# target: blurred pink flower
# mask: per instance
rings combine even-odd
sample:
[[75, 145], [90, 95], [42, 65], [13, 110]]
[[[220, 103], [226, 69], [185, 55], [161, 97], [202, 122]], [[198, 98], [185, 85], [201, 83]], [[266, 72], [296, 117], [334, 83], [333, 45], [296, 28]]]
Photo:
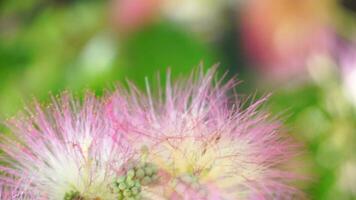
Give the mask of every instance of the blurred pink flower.
[[164, 19], [181, 26], [188, 31], [196, 33], [200, 36], [208, 39], [212, 39], [219, 35], [226, 25], [225, 19], [226, 11], [229, 7], [235, 6], [236, 2], [228, 0], [220, 0], [218, 1], [212, 0], [136, 0], [113, 0], [112, 9], [113, 20], [116, 26], [122, 31], [126, 32], [139, 29], [148, 24], [152, 23], [155, 18]]
[[348, 99], [355, 105], [356, 105], [356, 45], [355, 43], [351, 41], [347, 41], [343, 40], [344, 41], [340, 41], [339, 46], [336, 53], [337, 54], [341, 72], [342, 83], [343, 85], [344, 91]]
[[114, 22], [119, 28], [120, 26], [121, 31], [128, 32], [139, 28], [150, 22], [154, 19], [154, 17], [158, 12], [159, 7], [161, 0], [113, 0], [111, 10], [112, 8], [112, 13]]
[[296, 1], [284, 0], [266, 0], [262, 1], [256, 0], [246, 1], [246, 5], [242, 9], [242, 17], [243, 37], [247, 51], [252, 63], [256, 65], [262, 74], [275, 80], [290, 80], [291, 77], [303, 75], [306, 71], [306, 64], [313, 55], [326, 52], [331, 49], [329, 47], [332, 33], [327, 29], [329, 16], [330, 1], [323, 1], [323, 3], [317, 0], [300, 0]]
[[160, 176], [160, 181], [153, 186], [143, 189], [142, 196], [148, 199], [181, 199], [192, 200], [200, 199], [204, 200], [233, 199], [290, 199], [297, 196], [302, 196], [298, 189], [293, 186], [292, 182], [300, 178], [282, 167], [297, 153], [296, 145], [284, 136], [279, 123], [274, 120], [268, 113], [260, 109], [261, 105], [267, 98], [263, 98], [250, 105], [246, 105], [232, 89], [237, 83], [234, 79], [224, 83], [223, 79], [214, 81], [216, 68], [211, 68], [206, 75], [202, 72], [193, 73], [189, 79], [183, 79], [171, 85], [169, 73], [165, 87], [152, 92], [147, 83], [147, 94], [141, 93], [132, 83], [129, 90], [118, 88], [115, 93], [110, 95], [106, 110], [108, 117], [112, 119], [115, 129], [127, 139], [135, 149], [140, 150], [144, 160], [157, 166]]
[[67, 200], [80, 199], [115, 199], [115, 195], [111, 191], [111, 186], [120, 168], [130, 157], [130, 152], [126, 146], [114, 132], [107, 118], [103, 115], [101, 103], [90, 93], [85, 96], [83, 103], [75, 99], [69, 94], [65, 93], [58, 99], [54, 99], [49, 107], [43, 107], [36, 103], [33, 110], [29, 110], [20, 116], [9, 120], [8, 125], [15, 137], [2, 135], [0, 147], [5, 154], [0, 165], [1, 173], [0, 184], [11, 189], [11, 199], [63, 199]]

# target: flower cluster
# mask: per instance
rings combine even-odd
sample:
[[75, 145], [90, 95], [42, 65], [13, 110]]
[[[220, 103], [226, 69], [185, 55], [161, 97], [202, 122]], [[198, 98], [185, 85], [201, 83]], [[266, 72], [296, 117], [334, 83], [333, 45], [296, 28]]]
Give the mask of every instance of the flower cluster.
[[103, 114], [103, 105], [92, 95], [88, 94], [81, 104], [69, 94], [63, 94], [62, 96], [53, 100], [51, 105], [44, 107], [35, 102], [33, 111], [28, 108], [27, 112], [14, 119], [10, 119], [7, 124], [15, 136], [15, 140], [12, 136], [2, 136], [1, 141], [1, 148], [6, 155], [1, 166], [3, 174], [1, 181], [3, 185], [7, 185], [11, 190], [12, 199], [64, 199], [68, 200], [81, 199], [111, 199], [115, 198], [109, 187], [112, 183], [114, 177], [119, 175], [118, 171], [130, 157], [130, 150], [120, 141], [119, 137]]
[[2, 135], [0, 146], [4, 153], [0, 167], [0, 182], [3, 189], [1, 195], [7, 195], [3, 199], [95, 200], [166, 199], [206, 200], [231, 199], [286, 199], [299, 195], [299, 191], [291, 184], [297, 177], [283, 169], [283, 165], [295, 154], [294, 144], [281, 135], [280, 125], [259, 108], [264, 99], [246, 106], [232, 90], [236, 84], [235, 79], [224, 83], [223, 79], [214, 81], [216, 68], [212, 68], [207, 74], [200, 72], [192, 74], [190, 78], [172, 85], [168, 77], [165, 90], [159, 90], [155, 96], [147, 83], [147, 93], [142, 93], [132, 85], [129, 90], [119, 88], [100, 99], [89, 93], [81, 101], [67, 93], [52, 99], [52, 103], [45, 107], [37, 103], [23, 114], [9, 120], [7, 124], [13, 135]]

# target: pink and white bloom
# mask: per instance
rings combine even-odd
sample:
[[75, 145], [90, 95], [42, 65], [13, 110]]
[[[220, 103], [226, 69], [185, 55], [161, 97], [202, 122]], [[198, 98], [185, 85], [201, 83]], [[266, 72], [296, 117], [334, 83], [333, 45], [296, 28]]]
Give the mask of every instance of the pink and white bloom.
[[156, 183], [142, 189], [142, 199], [184, 199], [189, 200], [202, 199], [206, 200], [231, 199], [289, 199], [302, 194], [290, 183], [297, 179], [295, 175], [282, 167], [296, 154], [296, 145], [282, 135], [280, 124], [267, 113], [260, 108], [266, 97], [249, 105], [243, 102], [233, 89], [237, 82], [233, 79], [225, 83], [223, 79], [214, 80], [216, 68], [212, 68], [206, 75], [202, 72], [193, 74], [190, 78], [179, 81], [172, 85], [168, 77], [165, 88], [154, 91], [147, 85], [147, 95], [141, 92], [132, 84], [129, 91], [119, 87], [114, 93], [110, 95], [106, 110], [107, 114], [113, 121], [113, 125], [132, 145], [137, 151], [141, 151], [141, 158], [157, 167], [159, 179]]
[[51, 105], [45, 107], [35, 103], [34, 108], [19, 116], [9, 120], [7, 124], [14, 136], [2, 135], [0, 147], [4, 153], [0, 167], [2, 172], [0, 184], [10, 189], [6, 190], [7, 199], [27, 199], [72, 200], [117, 199], [117, 194], [111, 190], [113, 182], [120, 172], [121, 167], [131, 158], [129, 149], [114, 131], [110, 123], [103, 114], [102, 104], [92, 94], [87, 94], [82, 102], [65, 93], [57, 99], [53, 98]]
[[291, 183], [297, 178], [283, 166], [296, 154], [295, 145], [282, 135], [279, 123], [272, 119], [268, 113], [259, 109], [265, 98], [250, 105], [244, 104], [233, 90], [236, 80], [230, 80], [225, 84], [223, 79], [214, 80], [216, 68], [212, 68], [206, 75], [202, 72], [193, 75], [188, 79], [180, 81], [172, 85], [168, 77], [165, 90], [159, 89], [156, 98], [147, 83], [147, 94], [142, 93], [132, 84], [130, 90], [120, 89], [100, 100], [89, 94], [85, 96], [83, 101], [79, 101], [67, 93], [52, 101], [51, 105], [45, 107], [35, 103], [34, 108], [19, 116], [9, 120], [7, 124], [14, 136], [2, 136], [0, 146], [4, 154], [2, 158], [0, 181], [3, 199], [86, 200], [115, 200], [146, 199], [150, 200], [179, 199], [191, 200], [246, 199], [290, 199], [301, 194]]

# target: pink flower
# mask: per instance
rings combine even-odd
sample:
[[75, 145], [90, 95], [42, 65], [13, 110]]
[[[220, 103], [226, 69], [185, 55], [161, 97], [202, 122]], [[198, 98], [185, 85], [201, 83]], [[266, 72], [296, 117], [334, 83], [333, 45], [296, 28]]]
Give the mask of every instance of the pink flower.
[[212, 68], [205, 76], [202, 71], [172, 85], [168, 77], [164, 91], [159, 89], [156, 96], [147, 83], [147, 94], [142, 94], [132, 83], [129, 91], [118, 88], [116, 92], [99, 99], [90, 94], [86, 94], [82, 102], [66, 93], [53, 100], [51, 105], [45, 107], [35, 103], [33, 109], [8, 121], [7, 125], [15, 137], [3, 135], [0, 146], [4, 154], [2, 159], [0, 181], [2, 199], [81, 200], [179, 199], [194, 200], [241, 199], [288, 199], [301, 194], [291, 183], [298, 178], [283, 166], [296, 154], [294, 144], [282, 135], [279, 123], [272, 119], [268, 113], [261, 110], [260, 106], [266, 97], [248, 106], [242, 102], [236, 93], [232, 90], [236, 84], [236, 80], [231, 80], [224, 84], [224, 79], [213, 81], [216, 68]]
[[192, 74], [190, 78], [181, 80], [171, 85], [169, 73], [165, 88], [153, 92], [147, 84], [147, 94], [141, 93], [132, 83], [129, 91], [119, 87], [109, 98], [106, 110], [108, 117], [112, 119], [114, 128], [126, 138], [137, 151], [141, 151], [141, 159], [157, 167], [158, 182], [142, 189], [142, 197], [149, 199], [209, 199], [213, 200], [222, 199], [289, 199], [302, 194], [290, 183], [299, 178], [283, 167], [296, 153], [296, 145], [281, 134], [281, 126], [269, 114], [260, 108], [266, 97], [249, 105], [243, 102], [233, 89], [237, 82], [231, 79], [225, 83], [223, 79], [214, 80], [216, 68], [211, 68], [206, 75], [202, 72]]
[[112, 191], [112, 184], [120, 173], [121, 167], [131, 158], [129, 149], [114, 131], [110, 123], [103, 114], [102, 103], [90, 94], [86, 95], [82, 103], [66, 92], [57, 99], [53, 98], [51, 105], [45, 107], [35, 103], [34, 108], [19, 116], [10, 120], [7, 124], [16, 138], [12, 136], [3, 135], [0, 146], [5, 155], [0, 166], [1, 174], [0, 184], [9, 188], [11, 199], [43, 199], [64, 200], [95, 199], [116, 199], [117, 194]]
[[242, 34], [245, 47], [252, 63], [267, 78], [273, 81], [289, 81], [306, 76], [306, 66], [308, 62], [313, 56], [321, 54], [329, 53], [333, 40], [333, 33], [330, 29], [330, 6], [328, 3], [312, 0], [300, 0], [296, 1], [284, 0], [265, 0], [263, 1], [255, 0], [246, 1], [246, 3], [242, 9]]
[[159, 13], [160, 3], [161, 0], [113, 0], [112, 4], [112, 12], [114, 23], [119, 27], [125, 32], [134, 31], [139, 28], [151, 22], [154, 18]]

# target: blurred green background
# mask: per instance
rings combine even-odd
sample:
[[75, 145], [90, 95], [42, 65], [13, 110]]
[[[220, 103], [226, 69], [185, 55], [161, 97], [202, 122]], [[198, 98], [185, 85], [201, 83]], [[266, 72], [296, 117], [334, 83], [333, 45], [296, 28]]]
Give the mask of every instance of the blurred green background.
[[275, 114], [281, 116], [290, 135], [304, 144], [306, 150], [301, 159], [303, 164], [295, 168], [309, 175], [312, 180], [303, 184], [302, 188], [310, 199], [356, 199], [356, 17], [356, 1], [352, 0], [163, 0], [114, 0], [110, 1], [96, 0], [29, 0], [25, 1], [4, 0], [0, 2], [0, 118], [5, 119], [14, 115], [35, 97], [43, 102], [48, 101], [48, 92], [57, 94], [66, 89], [80, 93], [87, 89], [93, 90], [100, 95], [105, 88], [113, 88], [115, 83], [124, 83], [128, 78], [143, 88], [147, 77], [152, 80], [158, 74], [164, 79], [167, 68], [171, 68], [173, 78], [190, 74], [191, 70], [201, 64], [208, 68], [218, 63], [221, 74], [228, 70], [228, 77], [236, 76], [243, 81], [237, 90], [244, 94], [260, 94], [273, 93], [266, 107]]

